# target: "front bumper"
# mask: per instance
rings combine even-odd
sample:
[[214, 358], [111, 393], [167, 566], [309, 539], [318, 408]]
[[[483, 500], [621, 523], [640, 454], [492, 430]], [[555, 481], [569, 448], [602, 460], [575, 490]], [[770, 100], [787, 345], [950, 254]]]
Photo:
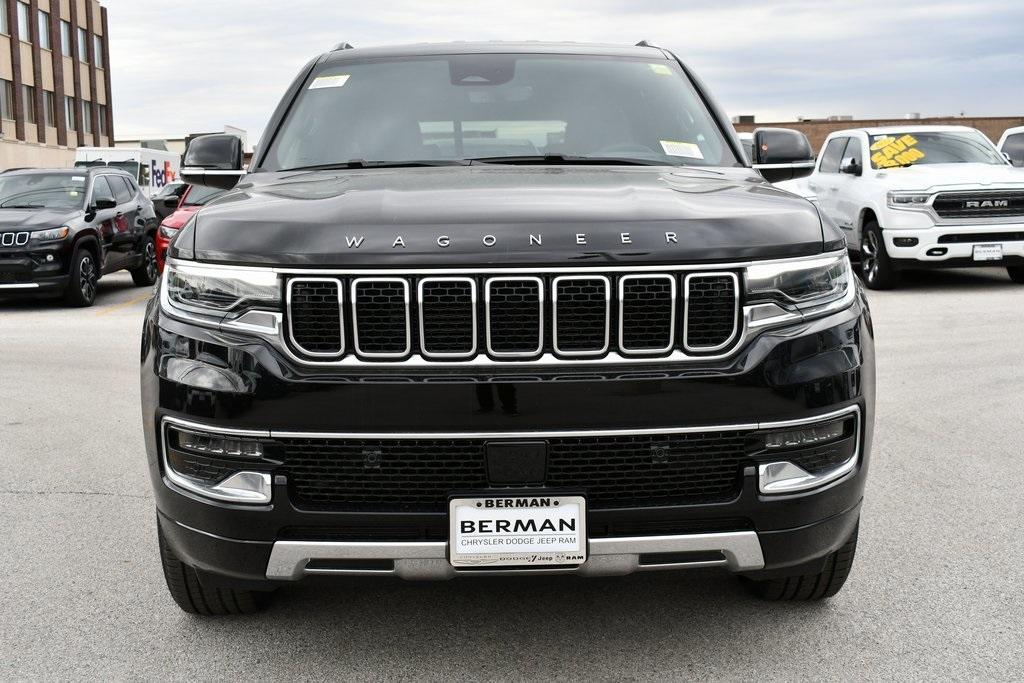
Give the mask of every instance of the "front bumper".
[[63, 241], [20, 251], [6, 250], [0, 253], [0, 299], [40, 296], [53, 296], [59, 294], [66, 288], [69, 279], [68, 270], [69, 266], [68, 249]]
[[[370, 512], [313, 509], [294, 498], [287, 469], [273, 476], [271, 504], [247, 505], [214, 501], [178, 487], [167, 478], [161, 455], [160, 427], [165, 417], [221, 428], [297, 433], [435, 433], [447, 430], [513, 436], [535, 431], [646, 430], [791, 421], [858, 406], [863, 422], [856, 465], [825, 487], [780, 497], [760, 494], [756, 465], [743, 468], [741, 490], [730, 500], [704, 504], [588, 509], [589, 560], [578, 568], [528, 571], [605, 575], [696, 566], [721, 566], [733, 572], [763, 575], [811, 566], [841, 546], [856, 525], [869, 461], [874, 401], [874, 361], [870, 317], [861, 298], [849, 309], [808, 323], [764, 332], [729, 360], [695, 364], [656, 364], [646, 367], [588, 369], [579, 375], [532, 373], [477, 375], [395, 374], [402, 368], [359, 376], [350, 371], [326, 370], [312, 376], [262, 343], [161, 318], [152, 304], [144, 331], [142, 383], [145, 435], [161, 528], [174, 551], [210, 579], [254, 586], [324, 574], [389, 574], [407, 578], [447, 578], [479, 571], [456, 571], [447, 563], [446, 516], [443, 512]], [[234, 386], [232, 392], [203, 388], [203, 367], [217, 374], [216, 386]], [[196, 372], [169, 377], [169, 359], [189, 362]], [[496, 405], [482, 410], [480, 389], [497, 385]], [[515, 396], [513, 407], [503, 397]]]
[[[914, 267], [944, 267], [1024, 265], [1024, 223], [963, 225], [950, 223], [934, 225], [925, 229], [882, 229], [887, 253], [899, 265]], [[973, 261], [973, 249], [976, 244], [1002, 244], [1003, 260]], [[899, 246], [907, 240], [918, 240], [913, 246]]]

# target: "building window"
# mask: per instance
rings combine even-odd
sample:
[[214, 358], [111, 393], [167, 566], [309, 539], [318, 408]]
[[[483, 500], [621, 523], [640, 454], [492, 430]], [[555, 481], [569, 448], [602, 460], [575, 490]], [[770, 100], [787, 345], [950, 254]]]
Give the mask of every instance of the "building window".
[[9, 119], [14, 120], [14, 115], [13, 85], [11, 81], [0, 79], [0, 118]]
[[98, 118], [99, 116], [98, 125], [99, 133], [104, 136], [108, 135], [107, 122], [107, 117], [106, 115], [107, 109], [106, 105], [98, 105]]
[[92, 134], [93, 130], [92, 119], [92, 111], [91, 102], [83, 100], [82, 103], [82, 115], [81, 119], [82, 123], [82, 132], [86, 134]]
[[17, 15], [19, 36], [20, 40], [30, 42], [30, 9], [28, 5], [22, 2], [17, 2]]
[[63, 56], [72, 57], [72, 28], [70, 22], [64, 21], [60, 21], [61, 31], [61, 51]]
[[79, 27], [77, 30], [77, 36], [79, 60], [84, 63], [89, 63], [88, 50], [88, 38], [86, 29]]
[[50, 30], [50, 14], [42, 10], [38, 10], [38, 31], [39, 39], [38, 41], [40, 48], [49, 50], [52, 49]]
[[0, 0], [0, 34], [9, 35], [10, 31], [7, 14], [7, 0]]
[[53, 92], [44, 90], [43, 95], [43, 102], [44, 122], [47, 127], [56, 127], [56, 117], [55, 96]]
[[35, 114], [34, 101], [34, 87], [26, 85], [23, 85], [23, 117], [25, 122], [31, 124], [36, 124], [37, 122]]
[[75, 123], [75, 109], [74, 98], [70, 96], [65, 96], [64, 100], [66, 124], [69, 131], [72, 131], [76, 130]]
[[105, 64], [103, 60], [103, 51], [102, 38], [98, 35], [93, 35], [94, 55], [94, 60], [97, 68], [104, 68]]

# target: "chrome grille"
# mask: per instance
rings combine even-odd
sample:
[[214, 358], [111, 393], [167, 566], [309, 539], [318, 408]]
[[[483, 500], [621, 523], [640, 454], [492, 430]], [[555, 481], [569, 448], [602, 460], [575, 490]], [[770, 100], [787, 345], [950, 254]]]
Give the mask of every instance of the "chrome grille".
[[293, 276], [286, 282], [287, 306], [285, 325], [289, 348], [297, 358], [311, 363], [372, 362], [411, 358], [431, 362], [461, 362], [486, 356], [500, 362], [615, 359], [619, 361], [710, 356], [735, 346], [742, 330], [739, 276], [731, 271], [690, 271], [680, 268], [665, 269], [672, 272], [637, 273], [605, 273], [561, 271], [533, 274], [472, 272], [465, 275], [372, 275]]
[[30, 232], [6, 232], [4, 233], [0, 233], [0, 246], [4, 247], [23, 246], [27, 244], [30, 240]]
[[938, 194], [933, 201], [933, 209], [941, 218], [991, 218], [1024, 216], [1024, 190], [1007, 190], [1003, 191], [967, 192], [943, 192]]

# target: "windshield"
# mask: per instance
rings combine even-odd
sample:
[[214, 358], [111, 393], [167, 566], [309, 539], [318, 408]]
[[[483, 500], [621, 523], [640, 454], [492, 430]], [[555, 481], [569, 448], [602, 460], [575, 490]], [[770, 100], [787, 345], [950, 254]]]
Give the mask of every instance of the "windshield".
[[185, 197], [182, 203], [183, 206], [201, 206], [224, 194], [225, 190], [204, 186], [193, 185]]
[[1004, 165], [1005, 161], [984, 135], [978, 132], [915, 132], [913, 133], [893, 133], [870, 136], [870, 144], [871, 166], [876, 169], [923, 164], [958, 163], [978, 163]]
[[345, 65], [328, 65], [307, 82], [272, 141], [261, 167], [276, 170], [360, 161], [456, 160], [501, 157], [561, 156], [635, 159], [671, 165], [728, 166], [740, 165], [695, 89], [675, 62], [587, 56], [522, 55], [484, 55], [476, 54], [377, 60]]
[[0, 176], [0, 208], [8, 209], [17, 208], [36, 208], [69, 209], [81, 208], [84, 200], [86, 180], [84, 175], [31, 173], [27, 174]]

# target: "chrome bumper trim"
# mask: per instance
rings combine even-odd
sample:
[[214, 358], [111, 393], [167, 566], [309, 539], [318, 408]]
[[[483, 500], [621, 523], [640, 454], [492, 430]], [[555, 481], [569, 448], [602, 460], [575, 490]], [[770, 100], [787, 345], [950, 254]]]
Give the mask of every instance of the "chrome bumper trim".
[[0, 289], [33, 289], [39, 287], [39, 283], [18, 283], [14, 284], [0, 284]]
[[[309, 575], [391, 575], [410, 580], [438, 580], [467, 575], [530, 575], [571, 573], [586, 576], [616, 576], [641, 571], [721, 566], [733, 572], [754, 570], [764, 568], [764, 560], [758, 536], [754, 531], [663, 536], [607, 538], [590, 539], [588, 561], [577, 567], [536, 569], [472, 570], [455, 570], [447, 560], [447, 542], [344, 542], [278, 541], [274, 543], [266, 572], [268, 580], [295, 581]], [[378, 560], [393, 561], [392, 569], [336, 568], [307, 568], [311, 560], [355, 561]], [[691, 553], [718, 553], [723, 557], [670, 563], [641, 563], [642, 554]]]

